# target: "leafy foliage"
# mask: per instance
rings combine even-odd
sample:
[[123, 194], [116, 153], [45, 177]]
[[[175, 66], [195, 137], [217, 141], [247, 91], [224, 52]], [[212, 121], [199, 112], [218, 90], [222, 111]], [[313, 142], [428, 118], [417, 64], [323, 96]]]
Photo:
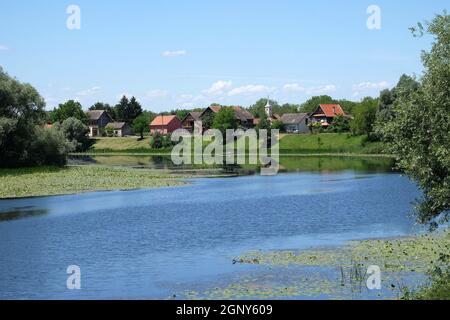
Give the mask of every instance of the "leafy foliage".
[[435, 17], [433, 21], [429, 23], [426, 31], [434, 36], [435, 40], [430, 51], [422, 53], [422, 59], [424, 66], [424, 73], [418, 89], [408, 94], [400, 96], [394, 103], [394, 109], [395, 117], [381, 128], [380, 132], [387, 143], [390, 151], [397, 156], [399, 167], [407, 173], [422, 189], [424, 193], [423, 197], [417, 204], [416, 209], [418, 222], [429, 224], [432, 228], [449, 220], [450, 204], [450, 89], [450, 16], [445, 12]]
[[73, 146], [66, 138], [63, 132], [56, 128], [52, 128], [34, 127], [34, 137], [29, 147], [29, 152], [30, 156], [28, 160], [28, 165], [53, 165], [62, 166], [66, 164], [68, 151], [69, 152], [73, 150]]
[[343, 132], [349, 131], [350, 127], [349, 120], [348, 118], [342, 115], [337, 115], [333, 120], [328, 130], [332, 132], [342, 133]]
[[225, 134], [227, 129], [235, 129], [238, 127], [238, 123], [235, 116], [235, 112], [232, 108], [226, 107], [222, 107], [219, 111], [215, 116], [214, 118], [212, 127], [221, 131], [224, 136]]
[[104, 110], [106, 111], [115, 118], [116, 117], [115, 112], [115, 111], [112, 106], [107, 103], [99, 102], [97, 102], [88, 109], [90, 110]]
[[171, 135], [162, 135], [161, 133], [157, 132], [153, 133], [150, 140], [150, 147], [153, 149], [159, 149], [171, 147], [173, 144], [173, 142], [171, 140]]
[[252, 105], [247, 109], [255, 116], [259, 116], [263, 111], [264, 113], [265, 106], [267, 105], [268, 99], [272, 106], [273, 112], [280, 115], [287, 113], [294, 113], [298, 112], [300, 105], [294, 104], [284, 103], [286, 104], [280, 105], [277, 101], [264, 98], [262, 98], [255, 102], [256, 103]]
[[350, 124], [351, 131], [355, 134], [362, 135], [364, 134], [370, 137], [371, 133], [372, 134], [378, 108], [378, 100], [370, 97], [366, 97], [354, 108], [353, 112], [354, 118]]
[[60, 129], [70, 144], [71, 146], [70, 151], [83, 152], [87, 150], [90, 145], [90, 140], [87, 135], [89, 131], [88, 127], [79, 120], [72, 117], [65, 120], [61, 123], [56, 123], [55, 128]]
[[137, 134], [139, 134], [141, 139], [145, 138], [144, 137], [144, 132], [148, 132], [149, 130], [149, 125], [151, 121], [151, 118], [149, 114], [143, 113], [134, 120], [133, 125], [133, 131]]
[[116, 119], [119, 120], [126, 122], [132, 123], [138, 116], [142, 114], [143, 110], [142, 107], [135, 97], [132, 97], [129, 101], [126, 96], [123, 96], [119, 102], [114, 108]]
[[49, 129], [43, 127], [45, 119], [44, 105], [44, 101], [37, 91], [31, 85], [21, 83], [7, 74], [0, 67], [0, 167], [15, 167], [36, 165], [43, 164], [52, 164], [61, 165], [65, 163], [67, 154], [70, 147], [62, 132], [55, 128]]
[[75, 118], [86, 124], [88, 123], [88, 118], [86, 114], [83, 110], [81, 105], [78, 101], [70, 100], [60, 105], [51, 112], [51, 119], [53, 123], [58, 122], [62, 123], [64, 121], [69, 118]]

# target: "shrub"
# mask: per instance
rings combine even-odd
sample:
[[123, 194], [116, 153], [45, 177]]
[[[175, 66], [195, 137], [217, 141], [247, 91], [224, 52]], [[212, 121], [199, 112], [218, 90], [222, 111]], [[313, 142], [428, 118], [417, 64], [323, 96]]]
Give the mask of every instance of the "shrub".
[[171, 136], [170, 134], [164, 135], [158, 132], [156, 132], [150, 136], [150, 147], [153, 149], [159, 149], [171, 147], [174, 144], [171, 140]]
[[57, 123], [55, 127], [61, 130], [71, 145], [71, 151], [81, 152], [85, 151], [89, 148], [90, 144], [90, 140], [87, 135], [89, 131], [88, 127], [79, 120], [75, 118], [71, 117], [62, 122], [61, 124]]
[[67, 159], [67, 155], [71, 150], [72, 145], [68, 141], [62, 131], [56, 128], [48, 128], [36, 127], [34, 133], [36, 138], [31, 142], [29, 150], [29, 157], [27, 162], [31, 165], [53, 165], [62, 166], [66, 164]]

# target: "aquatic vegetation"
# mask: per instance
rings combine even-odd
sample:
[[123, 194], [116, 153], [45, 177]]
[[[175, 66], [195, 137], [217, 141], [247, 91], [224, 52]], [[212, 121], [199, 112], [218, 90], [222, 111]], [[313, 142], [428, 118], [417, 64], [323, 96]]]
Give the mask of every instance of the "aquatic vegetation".
[[[233, 264], [249, 264], [270, 269], [265, 273], [252, 272], [252, 275], [242, 276], [225, 285], [204, 290], [186, 292], [180, 296], [189, 299], [275, 299], [291, 298], [358, 299], [366, 298], [377, 299], [399, 299], [412, 288], [417, 288], [426, 278], [426, 273], [431, 267], [446, 266], [442, 257], [448, 255], [450, 247], [450, 228], [440, 233], [393, 239], [353, 241], [341, 247], [313, 249], [298, 251], [274, 251], [270, 252], [256, 251], [250, 252], [232, 260]], [[373, 291], [366, 288], [367, 267], [371, 265], [379, 265], [382, 271], [382, 289]], [[444, 280], [434, 281], [434, 291], [441, 295], [443, 290], [448, 290], [448, 284]], [[422, 294], [429, 295], [430, 289]]]
[[163, 174], [151, 170], [92, 166], [85, 166], [81, 167], [66, 167], [62, 168], [52, 167], [25, 168], [23, 169], [0, 169], [0, 198], [13, 198], [67, 194], [74, 194], [82, 192], [106, 190], [119, 190], [175, 186], [185, 184], [180, 178], [186, 178], [187, 176]]
[[450, 230], [445, 230], [438, 234], [427, 234], [414, 237], [403, 238], [388, 240], [374, 240], [354, 241], [343, 247], [309, 250], [296, 252], [292, 251], [280, 251], [268, 252], [258, 251], [250, 252], [234, 259], [235, 263], [259, 264], [274, 265], [286, 265], [293, 264], [309, 266], [317, 266], [352, 267], [355, 261], [363, 265], [361, 266], [379, 265], [382, 270], [392, 272], [408, 271], [411, 272], [425, 272], [429, 269], [430, 265], [438, 265], [440, 254], [447, 254], [450, 250]]

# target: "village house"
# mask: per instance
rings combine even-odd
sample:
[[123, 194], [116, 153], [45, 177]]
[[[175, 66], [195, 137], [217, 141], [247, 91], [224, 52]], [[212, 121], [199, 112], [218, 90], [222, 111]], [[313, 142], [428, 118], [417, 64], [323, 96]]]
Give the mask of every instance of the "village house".
[[159, 115], [152, 121], [149, 127], [150, 129], [150, 133], [153, 134], [157, 132], [161, 134], [166, 134], [171, 133], [178, 129], [182, 128], [182, 126], [181, 122], [177, 116], [173, 115]]
[[313, 122], [317, 123], [317, 122], [321, 123], [322, 127], [326, 128], [327, 127], [332, 123], [335, 117], [340, 115], [342, 116], [346, 116], [346, 115], [342, 108], [339, 104], [320, 104], [310, 115], [310, 121]]
[[[252, 128], [254, 125], [254, 118], [252, 114], [248, 111], [239, 106], [233, 106], [231, 107], [234, 111], [236, 120], [238, 121], [240, 127], [248, 129], [248, 128]], [[200, 118], [203, 122], [205, 118], [212, 114], [216, 114], [224, 107], [216, 105], [213, 105], [208, 107], [201, 113]]]
[[281, 120], [284, 126], [285, 131], [289, 133], [305, 133], [309, 132], [309, 118], [307, 113], [288, 113], [281, 116]]
[[128, 136], [133, 134], [133, 132], [130, 126], [130, 125], [125, 122], [112, 122], [108, 124], [107, 127], [111, 127], [114, 132], [114, 136], [121, 137]]
[[89, 136], [92, 137], [98, 136], [102, 134], [102, 132], [106, 126], [110, 123], [114, 122], [114, 121], [110, 114], [105, 110], [91, 110], [87, 112], [87, 113], [89, 120]]
[[182, 128], [189, 131], [189, 132], [193, 132], [194, 128], [194, 124], [196, 121], [200, 121], [200, 119], [202, 112], [189, 112], [183, 119], [181, 122], [182, 122]]

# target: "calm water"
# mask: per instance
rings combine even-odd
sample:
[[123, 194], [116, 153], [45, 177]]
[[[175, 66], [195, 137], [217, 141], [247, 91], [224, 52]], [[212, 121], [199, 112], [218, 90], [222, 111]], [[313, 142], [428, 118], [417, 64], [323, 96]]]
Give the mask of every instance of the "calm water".
[[[191, 186], [148, 190], [90, 193], [78, 195], [0, 201], [0, 298], [66, 298], [70, 299], [127, 298], [166, 298], [177, 292], [215, 284], [237, 275], [244, 275], [255, 267], [231, 264], [232, 258], [249, 250], [293, 249], [327, 245], [336, 245], [352, 239], [406, 235], [416, 231], [410, 218], [411, 202], [420, 192], [407, 178], [395, 173], [365, 172], [348, 170], [331, 173], [294, 172], [280, 174], [274, 177], [248, 176], [233, 178], [193, 179]], [[66, 268], [70, 265], [81, 266], [82, 290], [66, 290]]]

